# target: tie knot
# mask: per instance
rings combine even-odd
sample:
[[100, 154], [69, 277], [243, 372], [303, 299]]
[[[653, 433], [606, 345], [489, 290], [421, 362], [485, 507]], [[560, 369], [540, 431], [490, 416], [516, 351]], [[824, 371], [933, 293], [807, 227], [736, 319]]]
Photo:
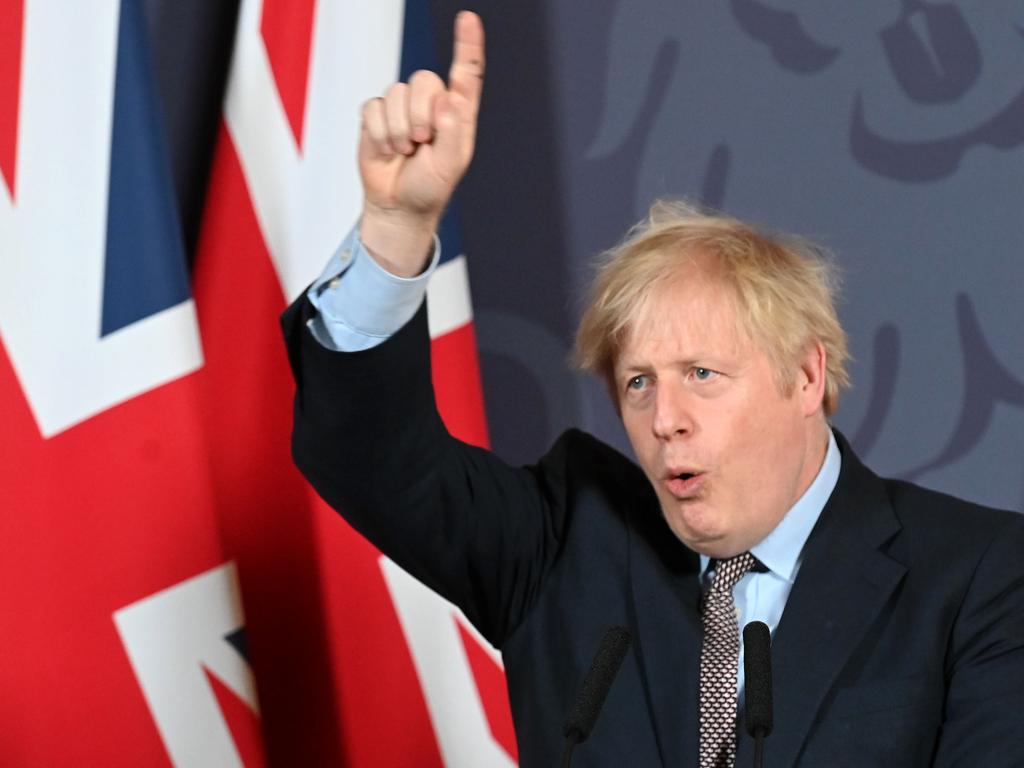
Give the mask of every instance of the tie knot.
[[756, 565], [757, 561], [750, 552], [745, 552], [731, 558], [716, 561], [715, 572], [711, 587], [711, 592], [730, 592], [742, 577]]

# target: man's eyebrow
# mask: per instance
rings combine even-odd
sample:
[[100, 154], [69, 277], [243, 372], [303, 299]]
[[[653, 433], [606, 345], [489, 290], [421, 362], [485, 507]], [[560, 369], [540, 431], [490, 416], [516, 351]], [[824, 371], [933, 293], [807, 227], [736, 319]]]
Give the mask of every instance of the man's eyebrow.
[[[629, 360], [621, 363], [615, 366], [616, 373], [620, 375], [632, 372], [644, 372], [650, 370], [653, 366], [648, 362], [641, 360]], [[708, 363], [712, 358], [712, 355], [695, 355], [688, 358], [675, 361], [671, 364], [678, 367], [692, 367], [697, 366], [702, 362]]]
[[616, 375], [624, 375], [628, 373], [644, 372], [651, 368], [650, 364], [639, 360], [630, 360], [616, 365], [614, 368]]

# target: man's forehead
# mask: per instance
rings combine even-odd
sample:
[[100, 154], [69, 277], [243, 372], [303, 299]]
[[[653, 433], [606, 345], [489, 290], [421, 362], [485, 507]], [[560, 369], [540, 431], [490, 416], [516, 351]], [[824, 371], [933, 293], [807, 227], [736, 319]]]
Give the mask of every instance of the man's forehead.
[[740, 354], [750, 345], [750, 337], [741, 322], [734, 294], [722, 281], [697, 273], [672, 278], [652, 287], [636, 308], [626, 326], [617, 367], [649, 362], [642, 359], [654, 352], [672, 352], [696, 359], [711, 355]]

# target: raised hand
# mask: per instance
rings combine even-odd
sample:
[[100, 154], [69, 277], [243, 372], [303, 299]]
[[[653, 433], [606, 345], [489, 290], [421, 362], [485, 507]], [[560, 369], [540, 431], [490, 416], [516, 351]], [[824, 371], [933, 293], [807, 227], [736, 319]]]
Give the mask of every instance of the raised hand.
[[394, 83], [382, 97], [373, 99], [364, 104], [358, 159], [364, 192], [364, 204], [360, 233], [363, 243], [378, 262], [392, 273], [408, 277], [421, 271], [431, 247], [432, 235], [453, 192], [466, 170], [473, 154], [484, 67], [484, 34], [481, 20], [474, 12], [461, 11], [456, 18], [453, 58], [447, 86], [437, 74], [424, 70], [415, 72], [406, 83]]

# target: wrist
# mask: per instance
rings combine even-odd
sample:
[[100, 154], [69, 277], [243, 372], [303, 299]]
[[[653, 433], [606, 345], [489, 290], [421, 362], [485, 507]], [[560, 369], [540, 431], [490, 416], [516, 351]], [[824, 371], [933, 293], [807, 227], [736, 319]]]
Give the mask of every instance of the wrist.
[[414, 277], [424, 270], [433, 251], [433, 238], [440, 219], [433, 215], [411, 214], [404, 211], [382, 209], [370, 203], [365, 203], [359, 227], [360, 238], [365, 248], [384, 270], [401, 277]]

